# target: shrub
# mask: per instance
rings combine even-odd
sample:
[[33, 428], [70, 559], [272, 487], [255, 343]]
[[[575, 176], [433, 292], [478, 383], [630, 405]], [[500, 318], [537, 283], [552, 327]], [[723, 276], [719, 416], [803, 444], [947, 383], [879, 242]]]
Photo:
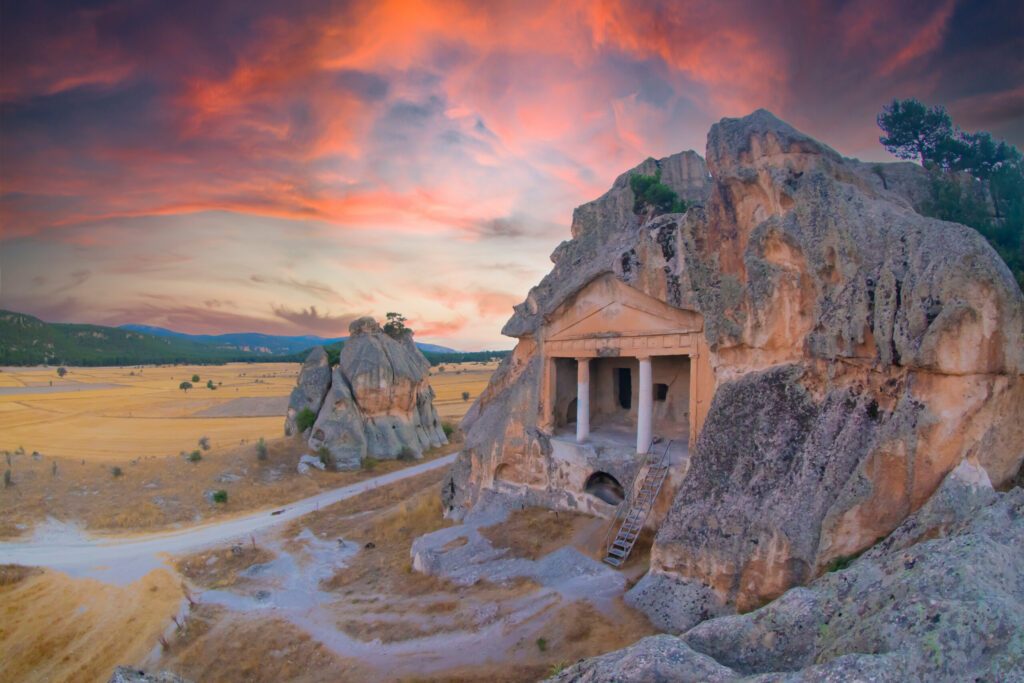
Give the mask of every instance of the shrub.
[[538, 648], [541, 652], [545, 652], [548, 648], [548, 644], [545, 638], [539, 638], [535, 641]]
[[455, 430], [455, 427], [450, 422], [444, 421], [441, 426], [446, 438], [451, 438], [451, 437]]
[[222, 489], [214, 492], [212, 496], [213, 503], [226, 504], [228, 501], [228, 492]]
[[310, 408], [306, 407], [300, 410], [296, 417], [296, 424], [298, 431], [300, 434], [312, 427], [316, 420], [316, 415]]
[[374, 470], [379, 461], [374, 456], [366, 456], [361, 459], [360, 465], [362, 469], [368, 471]]
[[67, 373], [68, 372], [66, 368], [62, 366], [57, 369], [57, 373], [59, 377], [63, 378]]
[[200, 377], [198, 374], [194, 374], [191, 379], [192, 382], [198, 382], [200, 381]]
[[267, 460], [268, 456], [268, 448], [265, 441], [263, 437], [260, 437], [256, 445], [256, 450], [258, 459], [262, 461]]
[[216, 390], [217, 386], [215, 385], [214, 384], [212, 380], [208, 380], [206, 386], [208, 389], [212, 390]]
[[464, 402], [468, 401], [470, 397], [470, 392], [466, 391], [463, 391], [461, 395]]
[[397, 460], [405, 462], [412, 461], [416, 459], [416, 454], [414, 450], [408, 446], [403, 446], [397, 456]]
[[198, 462], [202, 460], [202, 453], [198, 450], [193, 450], [188, 456], [188, 460], [193, 463]]
[[121, 467], [115, 466], [111, 470], [112, 476], [116, 478], [123, 476], [123, 471]]
[[10, 469], [6, 469], [4, 473], [4, 487], [7, 488], [11, 486], [13, 482], [12, 481], [12, 473]]
[[202, 450], [206, 451], [210, 450], [210, 442], [209, 437], [204, 435], [198, 440], [198, 444], [202, 449]]
[[686, 212], [687, 204], [678, 197], [677, 193], [661, 181], [661, 172], [659, 168], [654, 175], [633, 174], [630, 178], [630, 185], [635, 197], [633, 211], [638, 215], [650, 210], [655, 214]]
[[182, 381], [179, 385], [179, 389], [180, 389], [185, 392], [186, 392], [193, 387], [192, 383], [191, 383], [187, 381]]

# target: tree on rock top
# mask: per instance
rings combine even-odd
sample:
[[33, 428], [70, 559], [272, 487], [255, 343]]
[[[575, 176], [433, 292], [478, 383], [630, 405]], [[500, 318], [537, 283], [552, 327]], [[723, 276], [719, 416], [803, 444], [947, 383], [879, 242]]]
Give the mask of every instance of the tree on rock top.
[[942, 106], [927, 107], [916, 99], [893, 100], [892, 104], [885, 106], [877, 118], [878, 125], [886, 133], [879, 139], [889, 152], [902, 159], [919, 159], [923, 166], [936, 158], [939, 150], [952, 135], [952, 120]]
[[686, 210], [686, 203], [680, 199], [677, 193], [668, 186], [661, 182], [661, 171], [659, 168], [654, 175], [635, 174], [630, 177], [630, 185], [635, 197], [633, 210], [637, 215], [648, 212], [655, 215], [667, 213], [680, 213]]
[[396, 340], [400, 340], [407, 335], [411, 336], [414, 332], [406, 326], [407, 318], [401, 314], [396, 312], [388, 312], [386, 315], [387, 321], [382, 328], [386, 334]]

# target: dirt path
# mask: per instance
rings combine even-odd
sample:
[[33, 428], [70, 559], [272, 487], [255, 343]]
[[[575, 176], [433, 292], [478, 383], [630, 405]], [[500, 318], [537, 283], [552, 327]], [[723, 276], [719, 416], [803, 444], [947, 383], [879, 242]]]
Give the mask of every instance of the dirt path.
[[266, 510], [223, 521], [141, 536], [89, 537], [75, 526], [52, 522], [38, 527], [31, 541], [0, 543], [0, 557], [6, 563], [43, 567], [59, 570], [73, 576], [84, 576], [122, 585], [136, 581], [150, 571], [165, 564], [165, 556], [182, 554], [236, 539], [247, 539], [251, 535], [378, 487], [449, 465], [456, 459], [457, 453], [313, 496], [284, 506], [279, 510]]

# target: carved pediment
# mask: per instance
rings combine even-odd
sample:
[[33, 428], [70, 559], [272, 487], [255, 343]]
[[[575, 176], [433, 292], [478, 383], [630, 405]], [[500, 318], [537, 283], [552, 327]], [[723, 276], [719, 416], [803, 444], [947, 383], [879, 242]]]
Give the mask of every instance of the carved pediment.
[[675, 308], [625, 284], [609, 274], [597, 278], [557, 308], [550, 317], [544, 328], [544, 338], [551, 341], [622, 336], [640, 336], [696, 332], [703, 330], [702, 316], [696, 311]]

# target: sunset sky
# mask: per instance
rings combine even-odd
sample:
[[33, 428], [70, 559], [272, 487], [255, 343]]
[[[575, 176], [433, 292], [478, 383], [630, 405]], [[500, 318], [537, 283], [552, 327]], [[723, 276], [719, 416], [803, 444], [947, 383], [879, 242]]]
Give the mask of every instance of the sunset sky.
[[499, 327], [550, 266], [548, 255], [568, 234], [572, 208], [605, 192], [615, 176], [643, 160], [693, 148], [702, 154], [711, 123], [764, 107], [851, 157], [890, 159], [878, 143], [875, 115], [894, 96], [945, 104], [957, 122], [1024, 146], [1024, 3], [943, 0], [625, 2], [366, 2], [121, 0], [69, 3], [0, 1], [0, 305], [51, 321], [154, 324], [185, 331], [341, 335], [355, 316], [398, 310], [408, 315], [419, 339], [463, 349], [508, 348]]

